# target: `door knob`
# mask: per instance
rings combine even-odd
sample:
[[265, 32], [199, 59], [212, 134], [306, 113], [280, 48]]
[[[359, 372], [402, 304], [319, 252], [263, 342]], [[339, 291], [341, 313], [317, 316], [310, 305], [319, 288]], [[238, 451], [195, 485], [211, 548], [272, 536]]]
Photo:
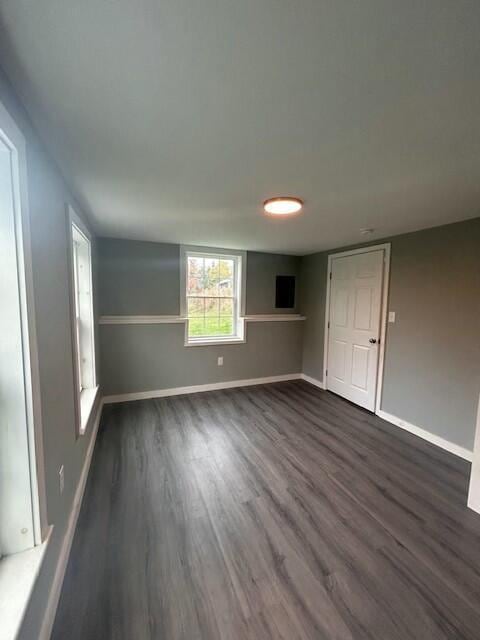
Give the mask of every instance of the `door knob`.
[[377, 343], [377, 339], [373, 338], [370, 338], [369, 341], [371, 344], [375, 344]]

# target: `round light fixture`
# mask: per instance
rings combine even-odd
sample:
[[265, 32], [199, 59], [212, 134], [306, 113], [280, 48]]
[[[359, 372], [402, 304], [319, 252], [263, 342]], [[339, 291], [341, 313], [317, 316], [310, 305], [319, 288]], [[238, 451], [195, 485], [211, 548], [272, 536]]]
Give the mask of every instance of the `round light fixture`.
[[303, 201], [295, 197], [285, 196], [283, 197], [278, 197], [267, 199], [264, 203], [264, 208], [265, 212], [274, 215], [289, 215], [297, 213], [303, 208]]

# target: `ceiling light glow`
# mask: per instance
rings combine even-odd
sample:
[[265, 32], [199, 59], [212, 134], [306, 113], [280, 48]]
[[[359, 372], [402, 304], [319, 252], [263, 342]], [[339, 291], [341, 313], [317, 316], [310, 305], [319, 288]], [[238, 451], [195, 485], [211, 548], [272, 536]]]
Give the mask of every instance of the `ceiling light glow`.
[[303, 201], [295, 197], [286, 196], [282, 197], [277, 197], [268, 199], [264, 203], [264, 208], [265, 212], [274, 215], [290, 215], [299, 212], [303, 206]]

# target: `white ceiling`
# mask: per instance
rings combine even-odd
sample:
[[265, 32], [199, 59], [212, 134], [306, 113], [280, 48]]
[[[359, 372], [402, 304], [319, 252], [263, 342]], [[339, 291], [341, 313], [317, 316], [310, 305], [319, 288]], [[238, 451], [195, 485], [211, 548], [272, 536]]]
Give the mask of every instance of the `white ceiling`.
[[[2, 65], [24, 100], [41, 134], [86, 206], [100, 235], [304, 254], [360, 241], [359, 228], [375, 227], [377, 238], [477, 216], [480, 212], [480, 4], [477, 0], [49, 0], [2, 0], [0, 7], [0, 50]], [[272, 220], [261, 215], [261, 203], [265, 198], [287, 193], [306, 199], [304, 215], [287, 220]]]

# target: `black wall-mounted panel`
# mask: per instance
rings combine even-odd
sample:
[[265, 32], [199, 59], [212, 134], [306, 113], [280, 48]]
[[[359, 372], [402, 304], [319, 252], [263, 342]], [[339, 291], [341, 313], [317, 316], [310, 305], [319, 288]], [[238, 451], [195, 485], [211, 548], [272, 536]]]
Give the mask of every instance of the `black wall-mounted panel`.
[[276, 292], [275, 307], [278, 308], [290, 309], [295, 307], [295, 276], [286, 276], [278, 275], [276, 278]]

